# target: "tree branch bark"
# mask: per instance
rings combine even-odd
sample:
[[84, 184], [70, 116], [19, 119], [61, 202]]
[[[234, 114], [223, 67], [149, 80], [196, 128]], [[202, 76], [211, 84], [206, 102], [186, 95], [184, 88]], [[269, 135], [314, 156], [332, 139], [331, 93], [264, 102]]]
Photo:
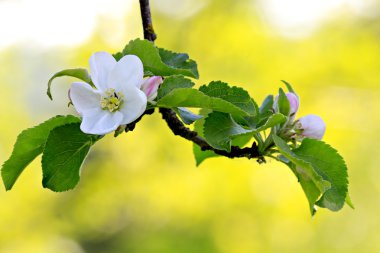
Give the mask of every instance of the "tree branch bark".
[[[204, 151], [208, 150], [212, 151], [217, 154], [223, 156], [230, 158], [245, 157], [249, 159], [254, 158], [258, 158], [258, 163], [265, 162], [264, 157], [260, 155], [258, 148], [255, 142], [253, 144], [250, 148], [240, 148], [236, 146], [231, 146], [231, 152], [216, 149], [211, 146], [201, 137], [196, 132], [191, 130], [184, 125], [178, 118], [176, 114], [173, 110], [165, 108], [160, 108], [159, 111], [162, 115], [162, 117], [166, 122], [168, 126], [175, 135], [178, 135], [196, 144]], [[151, 14], [150, 9], [149, 0], [139, 0], [144, 34], [144, 39], [154, 42], [157, 37], [154, 31], [153, 27]], [[134, 129], [136, 123], [142, 118], [143, 114], [139, 119], [132, 123], [127, 126], [126, 131]], [[149, 114], [154, 113], [151, 110]]]
[[154, 42], [157, 37], [154, 31], [153, 26], [150, 9], [149, 0], [139, 0], [140, 2], [140, 8], [142, 21], [143, 25], [144, 35], [144, 39]]

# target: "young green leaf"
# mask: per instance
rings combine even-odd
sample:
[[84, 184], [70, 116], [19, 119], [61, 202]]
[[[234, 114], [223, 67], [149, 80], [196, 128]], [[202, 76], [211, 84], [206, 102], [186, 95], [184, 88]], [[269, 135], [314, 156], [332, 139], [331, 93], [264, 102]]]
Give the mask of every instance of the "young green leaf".
[[246, 129], [241, 126], [235, 122], [229, 114], [218, 112], [213, 112], [209, 114], [205, 120], [203, 133], [208, 143], [213, 147], [217, 149], [224, 150], [230, 152], [231, 150], [231, 143], [232, 137], [249, 133], [251, 133], [253, 130]]
[[321, 207], [327, 208], [333, 211], [337, 211], [341, 209], [345, 203], [348, 190], [348, 178], [346, 165], [343, 159], [333, 147], [319, 140], [306, 138], [302, 142], [301, 146], [292, 151], [301, 159], [313, 165], [319, 175], [320, 175], [327, 181], [331, 182], [331, 188], [326, 191], [318, 201], [316, 204]]
[[169, 93], [173, 90], [179, 88], [192, 88], [194, 85], [194, 83], [190, 80], [182, 76], [172, 76], [165, 78], [163, 82], [159, 87], [157, 96], [157, 100], [158, 100], [163, 97]]
[[174, 111], [179, 115], [181, 119], [184, 123], [189, 125], [190, 124], [194, 123], [195, 121], [200, 119], [204, 117], [202, 115], [198, 115], [193, 113], [187, 109], [182, 107], [177, 107], [179, 108], [173, 108]]
[[295, 164], [289, 161], [289, 159], [286, 163], [283, 158], [282, 162], [288, 166], [293, 172], [296, 176], [306, 196], [309, 203], [309, 208], [312, 216], [316, 213], [315, 202], [320, 198], [322, 193], [314, 183], [310, 182], [310, 178], [305, 174], [301, 171], [298, 168]]
[[259, 109], [259, 113], [261, 114], [265, 114], [269, 111], [271, 114], [272, 112], [272, 111], [274, 100], [273, 95], [268, 95], [264, 100]]
[[195, 78], [198, 78], [199, 76], [196, 62], [193, 60], [189, 59], [189, 55], [185, 53], [176, 53], [162, 48], [158, 48], [160, 56], [163, 62], [167, 65], [177, 69], [186, 69], [190, 71], [190, 72], [194, 74]]
[[253, 136], [252, 135], [251, 133], [241, 135], [233, 136], [232, 137], [231, 145], [233, 146], [237, 146], [241, 148], [248, 144], [251, 140]]
[[242, 88], [234, 86], [232, 88], [225, 83], [220, 81], [213, 81], [207, 85], [204, 85], [199, 88], [199, 90], [210, 97], [219, 98], [229, 102], [239, 108], [246, 112], [248, 115], [255, 116], [258, 114], [258, 109], [256, 104], [246, 91]]
[[198, 166], [204, 161], [209, 158], [216, 157], [220, 156], [219, 155], [214, 153], [214, 152], [210, 150], [202, 151], [200, 147], [196, 144], [193, 144], [193, 152], [196, 162], [196, 166]]
[[311, 213], [314, 214], [315, 211], [314, 206], [318, 200], [331, 186], [330, 182], [325, 180], [318, 174], [316, 170], [311, 163], [302, 159], [295, 154], [290, 148], [284, 140], [274, 134], [272, 137], [275, 144], [278, 149], [282, 155], [288, 159], [295, 166], [291, 165], [290, 167], [293, 171], [297, 177], [308, 199]]
[[251, 116], [247, 112], [243, 110], [239, 107], [227, 101], [220, 98], [215, 97], [211, 97], [207, 95], [200, 91], [194, 89], [188, 88], [179, 88], [172, 91], [165, 96], [158, 100], [157, 105], [159, 107], [171, 108], [178, 107], [202, 108], [206, 109], [210, 109], [216, 111], [228, 113], [239, 116]]
[[80, 176], [80, 169], [84, 160], [88, 153], [90, 148], [100, 137], [96, 135], [90, 135], [83, 133], [80, 129], [80, 123], [74, 123], [55, 128], [51, 132], [46, 143], [43, 153], [42, 159], [43, 181], [42, 180], [43, 186], [57, 192], [66, 191], [75, 187], [79, 180]]
[[347, 205], [353, 209], [355, 209], [355, 207], [353, 203], [349, 194], [347, 192], [346, 200], [347, 201], [345, 201]]
[[[196, 166], [198, 166], [205, 160], [209, 158], [216, 157], [220, 156], [212, 151], [202, 151], [200, 147], [196, 144], [194, 142], [193, 147], [193, 152], [196, 162]], [[195, 122], [194, 127], [194, 131], [196, 131], [200, 137], [204, 138], [203, 131], [205, 119], [210, 112], [211, 114], [211, 110], [203, 109], [201, 109], [199, 113], [204, 117], [200, 119]]]
[[294, 93], [296, 95], [297, 95], [295, 91], [291, 85], [291, 84], [284, 80], [281, 81], [286, 85], [286, 86], [289, 92]]
[[[206, 150], [208, 151], [202, 151], [198, 145], [194, 144], [193, 145], [193, 151], [196, 162], [197, 167], [198, 166], [206, 159], [219, 156], [220, 155], [216, 154], [212, 151]], [[203, 132], [205, 119], [210, 112], [212, 111], [203, 109], [199, 112], [203, 117], [195, 122], [194, 127], [194, 131], [196, 131], [200, 137], [204, 138], [204, 136]], [[231, 137], [231, 145], [236, 146], [242, 147], [246, 145], [252, 138], [252, 134], [248, 133], [248, 134], [239, 135]]]
[[79, 68], [75, 68], [77, 69], [68, 69], [58, 72], [51, 77], [48, 82], [48, 86], [47, 93], [48, 97], [52, 100], [51, 89], [52, 82], [55, 78], [64, 76], [68, 76], [77, 78], [87, 83], [92, 84], [92, 81], [87, 69]]
[[256, 133], [262, 131], [266, 130], [267, 129], [283, 123], [287, 120], [287, 117], [282, 114], [278, 113], [274, 114], [273, 114], [266, 120], [267, 121], [262, 123], [264, 124], [258, 125], [260, 126], [256, 129], [255, 130]]
[[278, 111], [283, 114], [283, 115], [288, 116], [290, 111], [290, 104], [288, 99], [286, 95], [282, 89], [282, 88], [279, 89], [278, 104]]
[[18, 136], [12, 153], [8, 160], [4, 162], [1, 172], [4, 185], [5, 185], [6, 190], [10, 190], [13, 186], [17, 179], [29, 163], [33, 161], [43, 150], [50, 131], [56, 127], [71, 123], [75, 123], [80, 122], [79, 118], [69, 115], [67, 116], [57, 116], [46, 121], [39, 125], [29, 129], [25, 130]]
[[176, 59], [170, 59], [174, 57], [178, 57], [177, 54], [166, 51], [161, 50], [161, 56], [159, 49], [152, 43], [146, 40], [135, 39], [129, 42], [126, 46], [121, 54], [116, 54], [113, 56], [117, 59], [125, 55], [131, 54], [139, 57], [143, 63], [144, 67], [144, 70], [148, 71], [154, 75], [161, 76], [182, 75], [191, 77], [198, 78], [198, 73], [195, 62], [191, 60], [185, 60], [183, 55]]

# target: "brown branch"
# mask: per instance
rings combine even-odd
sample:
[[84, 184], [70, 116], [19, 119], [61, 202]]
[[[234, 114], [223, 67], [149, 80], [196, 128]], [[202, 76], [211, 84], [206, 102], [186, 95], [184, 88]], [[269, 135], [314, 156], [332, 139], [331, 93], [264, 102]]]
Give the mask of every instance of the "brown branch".
[[154, 31], [152, 21], [150, 9], [149, 0], [140, 0], [140, 4], [141, 16], [143, 25], [144, 35], [144, 39], [154, 42], [157, 37]]
[[[211, 146], [202, 138], [194, 131], [192, 131], [183, 124], [178, 118], [176, 114], [173, 110], [165, 108], [160, 108], [159, 110], [162, 115], [162, 117], [167, 123], [172, 132], [176, 135], [178, 135], [196, 144], [204, 151], [208, 150], [212, 151], [217, 154], [223, 156], [230, 158], [241, 157], [246, 157], [249, 159], [254, 158], [258, 158], [258, 163], [265, 162], [264, 157], [260, 154], [257, 146], [255, 142], [253, 143], [252, 147], [248, 148], [240, 148], [236, 146], [231, 146], [231, 152], [216, 149]], [[149, 0], [140, 0], [140, 7], [144, 33], [144, 39], [154, 42], [157, 37], [153, 29], [152, 21], [149, 3]], [[132, 123], [127, 126], [126, 131], [130, 131], [134, 129], [136, 123], [142, 118], [143, 114], [139, 119]], [[154, 113], [151, 110], [149, 114]]]
[[251, 148], [240, 148], [236, 146], [232, 146], [230, 152], [225, 151], [216, 149], [211, 146], [202, 138], [196, 132], [189, 129], [180, 121], [173, 110], [164, 108], [160, 108], [159, 110], [163, 118], [167, 123], [169, 127], [175, 135], [178, 135], [197, 144], [203, 151], [210, 150], [217, 154], [230, 158], [242, 157], [246, 157], [249, 159], [254, 158], [258, 158], [258, 162], [265, 161], [263, 157], [259, 153], [258, 148], [254, 142]]

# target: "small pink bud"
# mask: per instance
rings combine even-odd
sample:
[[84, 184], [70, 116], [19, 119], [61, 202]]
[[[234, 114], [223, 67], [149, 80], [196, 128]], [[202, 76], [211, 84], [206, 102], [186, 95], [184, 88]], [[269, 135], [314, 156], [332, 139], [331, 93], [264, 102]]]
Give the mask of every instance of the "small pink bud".
[[[294, 117], [298, 110], [299, 106], [299, 98], [293, 93], [290, 92], [286, 93], [287, 98], [289, 102], [290, 107], [290, 111], [289, 113], [290, 117], [294, 119]], [[277, 95], [274, 101], [273, 108], [276, 111], [278, 111], [278, 99], [279, 95]]]
[[157, 91], [159, 86], [163, 81], [162, 77], [160, 76], [151, 76], [153, 77], [146, 78], [143, 83], [141, 87], [141, 89], [146, 95], [148, 99], [148, 101], [152, 102], [157, 96]]
[[305, 116], [298, 119], [296, 125], [296, 129], [301, 130], [301, 136], [306, 137], [312, 138], [320, 140], [322, 139], [326, 130], [326, 126], [324, 122], [319, 116], [310, 114], [310, 115]]

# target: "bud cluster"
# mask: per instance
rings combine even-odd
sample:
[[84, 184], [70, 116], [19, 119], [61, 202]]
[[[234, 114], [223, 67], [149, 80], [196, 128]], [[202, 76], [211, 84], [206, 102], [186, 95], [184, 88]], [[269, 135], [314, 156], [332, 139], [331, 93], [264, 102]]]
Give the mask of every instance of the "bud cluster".
[[[326, 130], [326, 126], [323, 120], [319, 116], [311, 114], [307, 115], [296, 120], [295, 119], [296, 114], [298, 111], [300, 103], [299, 98], [296, 94], [292, 92], [285, 93], [288, 103], [289, 107], [288, 114], [288, 120], [286, 124], [285, 123], [280, 132], [283, 137], [299, 140], [301, 140], [306, 137], [321, 140], [323, 137]], [[274, 112], [282, 112], [280, 102], [279, 104], [280, 95], [277, 95], [274, 101], [273, 108]]]

